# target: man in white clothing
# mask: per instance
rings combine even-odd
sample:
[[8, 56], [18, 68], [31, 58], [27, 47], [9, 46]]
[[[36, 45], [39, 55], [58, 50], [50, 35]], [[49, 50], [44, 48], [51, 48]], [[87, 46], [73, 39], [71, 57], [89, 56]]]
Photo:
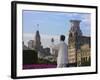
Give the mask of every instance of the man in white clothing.
[[63, 67], [67, 67], [68, 61], [68, 55], [67, 44], [63, 41], [65, 41], [65, 37], [66, 36], [62, 35], [60, 37], [60, 43], [56, 45], [52, 45], [52, 49], [58, 50], [57, 63], [57, 67], [59, 68]]

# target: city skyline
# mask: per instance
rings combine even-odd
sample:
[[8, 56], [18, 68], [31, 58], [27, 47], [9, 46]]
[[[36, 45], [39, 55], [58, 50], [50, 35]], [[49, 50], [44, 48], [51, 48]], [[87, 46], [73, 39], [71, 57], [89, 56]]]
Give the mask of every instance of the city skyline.
[[[80, 30], [81, 29], [83, 34], [87, 36], [90, 36], [91, 29], [90, 31], [91, 24], [90, 26], [91, 22], [90, 23], [91, 19], [91, 15], [88, 13], [75, 13], [55, 12], [39, 11], [31, 11], [23, 10], [23, 40], [25, 43], [26, 44], [28, 40], [33, 40], [34, 38], [35, 33], [38, 29], [39, 30], [41, 37], [41, 43], [42, 41], [43, 45], [47, 45], [46, 44], [48, 45], [48, 44], [44, 41], [48, 41], [44, 39], [49, 39], [49, 45], [50, 45], [51, 38], [54, 37], [56, 44], [59, 40], [59, 35], [63, 34], [64, 35], [66, 36], [66, 42], [67, 44], [67, 40], [70, 27], [70, 20], [81, 20], [80, 26]], [[48, 36], [49, 34], [49, 38]], [[38, 26], [40, 27], [37, 27]]]

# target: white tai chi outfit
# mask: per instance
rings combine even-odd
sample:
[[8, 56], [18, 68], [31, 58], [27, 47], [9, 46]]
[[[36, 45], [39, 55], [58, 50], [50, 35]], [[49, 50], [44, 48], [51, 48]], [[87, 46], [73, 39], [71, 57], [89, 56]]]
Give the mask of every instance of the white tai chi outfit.
[[63, 41], [60, 42], [60, 43], [56, 45], [52, 45], [52, 48], [58, 50], [57, 63], [57, 67], [66, 67], [68, 63], [68, 53], [67, 44]]

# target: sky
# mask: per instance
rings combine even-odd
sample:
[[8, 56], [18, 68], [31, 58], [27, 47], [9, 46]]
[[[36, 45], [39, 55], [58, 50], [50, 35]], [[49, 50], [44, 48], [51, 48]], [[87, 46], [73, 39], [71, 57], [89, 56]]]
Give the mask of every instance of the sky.
[[66, 36], [66, 44], [67, 42], [68, 36], [70, 28], [71, 28], [70, 24], [70, 20], [81, 20], [80, 24], [80, 28], [82, 31], [83, 35], [88, 36], [90, 36], [91, 28], [90, 29], [91, 25], [91, 14], [89, 13], [78, 13], [74, 12], [76, 13], [63, 12], [59, 12], [43, 11], [36, 11], [32, 10], [32, 11], [27, 10], [23, 10], [22, 17], [23, 21], [22, 19], [23, 25], [23, 39], [26, 45], [27, 45], [27, 42], [32, 39], [34, 39], [35, 33], [38, 29], [39, 30], [41, 38], [41, 43], [42, 41], [43, 46], [48, 47], [46, 46], [50, 46], [51, 42], [51, 40], [52, 36], [55, 40], [55, 43], [58, 43], [59, 41], [59, 36], [63, 34], [64, 35]]

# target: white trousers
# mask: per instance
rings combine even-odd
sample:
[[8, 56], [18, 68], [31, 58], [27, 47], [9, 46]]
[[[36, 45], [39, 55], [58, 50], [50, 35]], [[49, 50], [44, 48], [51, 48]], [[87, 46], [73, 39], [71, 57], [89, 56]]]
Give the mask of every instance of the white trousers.
[[57, 68], [67, 67], [67, 64], [57, 64]]

